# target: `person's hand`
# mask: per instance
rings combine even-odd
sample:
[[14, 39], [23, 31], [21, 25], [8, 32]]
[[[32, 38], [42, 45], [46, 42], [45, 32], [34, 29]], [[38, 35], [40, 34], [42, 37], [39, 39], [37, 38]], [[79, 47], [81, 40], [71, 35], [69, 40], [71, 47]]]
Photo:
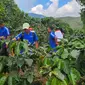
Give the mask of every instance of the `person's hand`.
[[59, 42], [56, 42], [56, 45], [59, 45]]
[[38, 48], [39, 46], [38, 41], [35, 42], [35, 47]]
[[3, 36], [1, 36], [0, 39], [5, 39], [5, 37]]
[[16, 41], [16, 38], [11, 39], [14, 41]]

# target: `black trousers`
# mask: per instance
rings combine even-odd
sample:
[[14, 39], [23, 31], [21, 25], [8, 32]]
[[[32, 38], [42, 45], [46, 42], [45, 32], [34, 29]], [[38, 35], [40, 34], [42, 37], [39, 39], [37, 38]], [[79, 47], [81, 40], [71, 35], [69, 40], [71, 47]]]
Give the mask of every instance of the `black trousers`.
[[7, 48], [6, 47], [6, 43], [3, 43], [0, 49], [0, 55], [3, 56], [8, 56]]

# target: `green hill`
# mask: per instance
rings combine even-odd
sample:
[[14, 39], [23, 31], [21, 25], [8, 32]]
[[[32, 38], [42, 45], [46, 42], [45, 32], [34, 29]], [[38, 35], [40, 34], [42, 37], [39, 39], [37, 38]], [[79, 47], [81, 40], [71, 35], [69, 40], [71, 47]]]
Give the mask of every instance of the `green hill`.
[[[76, 29], [81, 29], [83, 25], [80, 17], [60, 17], [62, 18], [57, 18], [63, 21], [64, 22], [68, 23], [71, 27], [71, 28]], [[31, 13], [29, 13], [29, 16], [34, 17], [40, 18], [44, 18], [45, 16], [37, 14]]]
[[59, 18], [59, 19], [67, 23], [72, 27], [70, 28], [77, 29], [81, 29], [83, 25], [83, 24], [80, 17], [63, 17]]

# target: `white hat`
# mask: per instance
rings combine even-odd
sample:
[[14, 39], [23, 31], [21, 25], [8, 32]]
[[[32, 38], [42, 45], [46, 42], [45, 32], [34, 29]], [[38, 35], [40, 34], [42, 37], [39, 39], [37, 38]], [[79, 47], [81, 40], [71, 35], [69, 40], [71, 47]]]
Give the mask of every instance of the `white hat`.
[[30, 27], [29, 23], [24, 23], [23, 25], [23, 29], [28, 29]]

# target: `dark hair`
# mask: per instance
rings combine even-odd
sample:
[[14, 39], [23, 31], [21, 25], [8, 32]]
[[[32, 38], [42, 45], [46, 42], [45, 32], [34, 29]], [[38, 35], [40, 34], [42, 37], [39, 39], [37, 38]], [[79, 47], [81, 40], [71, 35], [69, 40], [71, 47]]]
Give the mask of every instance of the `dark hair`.
[[56, 30], [60, 29], [60, 26], [59, 28], [57, 25]]
[[0, 20], [0, 24], [3, 24], [4, 23], [3, 20]]
[[60, 28], [61, 32], [64, 33], [64, 29], [62, 28]]
[[54, 29], [53, 26], [49, 26], [49, 27], [52, 31]]

